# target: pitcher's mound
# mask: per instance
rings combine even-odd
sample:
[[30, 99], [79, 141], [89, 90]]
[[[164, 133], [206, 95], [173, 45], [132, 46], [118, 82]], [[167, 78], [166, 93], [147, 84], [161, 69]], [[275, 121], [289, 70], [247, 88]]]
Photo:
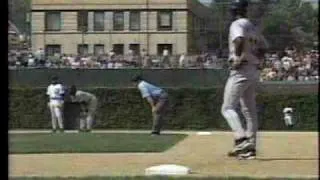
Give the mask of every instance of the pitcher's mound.
[[191, 169], [187, 167], [178, 165], [170, 164], [163, 164], [165, 165], [154, 166], [150, 167], [145, 170], [145, 174], [148, 175], [186, 175], [191, 173]]

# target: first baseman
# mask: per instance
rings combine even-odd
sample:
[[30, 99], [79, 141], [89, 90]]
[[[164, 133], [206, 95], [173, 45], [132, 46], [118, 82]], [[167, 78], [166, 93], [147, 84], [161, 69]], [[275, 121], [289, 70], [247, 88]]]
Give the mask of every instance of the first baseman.
[[135, 76], [132, 80], [139, 90], [141, 92], [142, 98], [146, 99], [150, 105], [150, 106], [152, 110], [153, 122], [151, 135], [160, 135], [160, 132], [163, 125], [163, 116], [165, 115], [166, 109], [168, 105], [168, 94], [161, 88], [151, 84], [147, 82], [140, 76]]
[[[229, 33], [229, 55], [230, 73], [224, 90], [223, 103], [221, 110], [223, 116], [226, 120], [234, 133], [234, 140], [235, 142], [233, 150], [228, 153], [229, 156], [235, 156], [241, 159], [254, 159], [256, 155], [256, 135], [258, 127], [255, 95], [256, 97], [256, 86], [259, 79], [259, 67], [266, 48], [262, 37], [258, 32], [256, 28], [246, 16], [248, 4], [247, 0], [237, 1], [232, 3], [231, 10], [232, 15], [235, 19], [230, 26]], [[239, 116], [236, 111], [236, 106], [240, 101], [241, 109], [246, 121], [246, 128], [242, 127]]]
[[80, 103], [81, 108], [80, 123], [80, 127], [79, 131], [82, 132], [90, 132], [92, 128], [93, 119], [96, 111], [97, 105], [97, 99], [95, 95], [88, 92], [86, 92], [78, 90], [77, 89], [75, 85], [72, 85], [70, 88], [70, 93], [71, 101], [74, 102]]
[[58, 124], [60, 132], [64, 132], [63, 115], [64, 96], [65, 90], [64, 92], [64, 87], [58, 81], [58, 77], [53, 77], [52, 80], [51, 84], [48, 86], [46, 94], [49, 96], [49, 101], [48, 105], [50, 109], [51, 114], [52, 126], [52, 131], [55, 132], [56, 132], [57, 128], [57, 124]]

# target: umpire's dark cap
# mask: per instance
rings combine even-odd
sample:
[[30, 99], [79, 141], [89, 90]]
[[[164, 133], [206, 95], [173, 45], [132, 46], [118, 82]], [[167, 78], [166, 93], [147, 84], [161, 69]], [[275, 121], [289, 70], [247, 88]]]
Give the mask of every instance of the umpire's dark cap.
[[76, 86], [74, 85], [72, 85], [69, 90], [69, 94], [71, 95], [75, 95], [77, 90]]
[[247, 0], [234, 0], [231, 4], [230, 9], [233, 10], [244, 10], [248, 7], [248, 3], [249, 4]]
[[53, 76], [51, 79], [52, 83], [58, 83], [59, 79], [58, 76]]
[[142, 77], [141, 75], [136, 75], [130, 80], [133, 82], [138, 82], [144, 79]]

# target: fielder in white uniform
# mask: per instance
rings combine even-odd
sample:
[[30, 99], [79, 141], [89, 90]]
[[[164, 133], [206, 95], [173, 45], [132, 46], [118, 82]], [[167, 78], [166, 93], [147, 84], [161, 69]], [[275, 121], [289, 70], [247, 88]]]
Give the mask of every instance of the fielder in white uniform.
[[[229, 156], [235, 156], [241, 159], [254, 159], [256, 155], [256, 133], [258, 129], [257, 115], [255, 98], [256, 94], [256, 86], [259, 80], [259, 69], [266, 47], [264, 39], [258, 32], [256, 28], [246, 16], [246, 10], [249, 3], [245, 0], [239, 0], [232, 3], [231, 12], [235, 19], [230, 26], [229, 35], [229, 61], [231, 68], [230, 74], [225, 87], [222, 107], [221, 112], [234, 133], [235, 144], [233, 150], [228, 153]], [[246, 121], [246, 127], [242, 127], [240, 119], [236, 109], [240, 101], [241, 109]]]
[[58, 79], [57, 77], [53, 77], [52, 79], [52, 83], [48, 86], [46, 94], [49, 96], [49, 101], [48, 105], [50, 109], [51, 114], [52, 126], [52, 131], [55, 133], [57, 129], [57, 124], [58, 124], [60, 132], [63, 132], [64, 128], [63, 118], [63, 114], [64, 96], [64, 92], [65, 94], [64, 88], [59, 82], [58, 84]]
[[97, 106], [97, 100], [96, 96], [90, 93], [78, 90], [77, 90], [76, 86], [72, 85], [70, 89], [70, 93], [71, 101], [80, 103], [81, 107], [80, 122], [80, 127], [79, 131], [82, 132], [90, 132], [92, 128], [92, 125], [93, 121]]

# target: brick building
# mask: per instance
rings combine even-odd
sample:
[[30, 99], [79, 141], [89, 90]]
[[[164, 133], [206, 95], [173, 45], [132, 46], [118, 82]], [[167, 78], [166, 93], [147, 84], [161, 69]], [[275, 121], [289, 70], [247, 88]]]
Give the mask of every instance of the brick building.
[[143, 49], [147, 50], [151, 55], [160, 54], [166, 46], [171, 54], [191, 53], [206, 50], [208, 44], [207, 39], [210, 34], [208, 30], [213, 24], [212, 17], [212, 13], [209, 8], [203, 5], [196, 0], [32, 0], [32, 48], [34, 51], [40, 48], [46, 49], [48, 55], [56, 53], [75, 54], [88, 54], [106, 53], [112, 49], [118, 54], [126, 54], [130, 48], [138, 54]]

